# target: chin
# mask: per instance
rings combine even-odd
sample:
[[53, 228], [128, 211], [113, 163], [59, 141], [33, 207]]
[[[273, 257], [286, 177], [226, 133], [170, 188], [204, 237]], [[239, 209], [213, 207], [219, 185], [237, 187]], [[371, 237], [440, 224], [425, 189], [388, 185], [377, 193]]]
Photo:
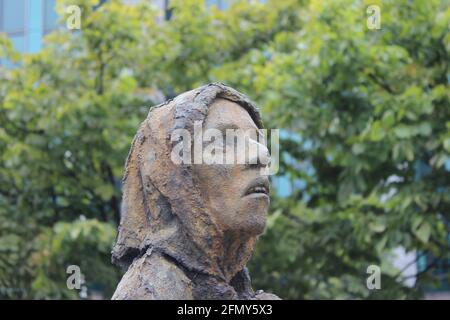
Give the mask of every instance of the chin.
[[240, 231], [251, 236], [256, 236], [263, 233], [266, 224], [266, 220], [269, 203], [269, 197], [262, 197], [258, 198], [254, 197], [256, 198], [244, 199], [244, 203], [241, 204], [240, 208], [237, 212], [235, 227]]
[[266, 225], [266, 215], [264, 215], [264, 219], [262, 219], [256, 223], [254, 223], [251, 229], [252, 230], [248, 230], [248, 233], [253, 236], [257, 236], [263, 233]]

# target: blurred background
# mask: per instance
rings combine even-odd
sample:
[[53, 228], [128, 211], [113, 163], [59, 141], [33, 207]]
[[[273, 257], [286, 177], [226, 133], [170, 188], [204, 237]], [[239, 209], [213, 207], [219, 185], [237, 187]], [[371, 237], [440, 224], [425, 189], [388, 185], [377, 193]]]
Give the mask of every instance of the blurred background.
[[[200, 85], [215, 81], [223, 82], [250, 96], [261, 108], [266, 127], [281, 129], [280, 171], [272, 179], [272, 202], [266, 230], [260, 239], [249, 267], [254, 288], [273, 292], [285, 299], [393, 299], [450, 298], [450, 70], [450, 4], [448, 0], [321, 1], [313, 0], [243, 1], [221, 0], [130, 0], [0, 0], [0, 299], [110, 299], [122, 273], [110, 263], [110, 254], [120, 216], [121, 184], [124, 163], [134, 134], [151, 106]], [[84, 277], [80, 291], [67, 288], [67, 266], [78, 265]], [[367, 283], [369, 265], [381, 268], [381, 288], [370, 291]], [[65, 10], [71, 4], [81, 8], [80, 29], [69, 29], [72, 13]]]

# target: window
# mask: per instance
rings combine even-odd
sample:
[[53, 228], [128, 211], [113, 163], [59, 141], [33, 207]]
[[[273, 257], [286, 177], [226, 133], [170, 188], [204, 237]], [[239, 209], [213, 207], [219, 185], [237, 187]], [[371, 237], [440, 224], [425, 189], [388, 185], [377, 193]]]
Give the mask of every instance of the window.
[[25, 27], [25, 0], [0, 0], [0, 30], [5, 32], [9, 35], [23, 35]]
[[58, 17], [56, 12], [55, 10], [56, 0], [44, 0], [43, 17], [43, 33], [46, 34], [52, 31], [56, 26], [57, 21]]
[[25, 25], [26, 5], [25, 0], [0, 0], [0, 31], [5, 32], [14, 44], [15, 48], [22, 52], [26, 50], [25, 41], [26, 41], [25, 32], [26, 27]]

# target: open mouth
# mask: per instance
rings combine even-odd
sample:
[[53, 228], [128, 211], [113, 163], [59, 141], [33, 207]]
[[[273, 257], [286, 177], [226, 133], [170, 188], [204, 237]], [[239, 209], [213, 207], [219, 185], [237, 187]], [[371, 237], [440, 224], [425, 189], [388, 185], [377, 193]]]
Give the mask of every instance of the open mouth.
[[255, 194], [259, 194], [268, 196], [270, 188], [269, 187], [269, 182], [267, 178], [265, 177], [260, 177], [254, 180], [248, 185], [244, 194], [244, 196]]

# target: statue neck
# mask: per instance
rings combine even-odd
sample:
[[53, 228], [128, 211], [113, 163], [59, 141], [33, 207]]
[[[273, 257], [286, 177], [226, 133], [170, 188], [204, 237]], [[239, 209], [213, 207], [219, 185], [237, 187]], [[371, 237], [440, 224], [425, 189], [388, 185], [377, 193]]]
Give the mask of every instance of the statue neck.
[[224, 279], [228, 284], [236, 274], [243, 269], [251, 257], [256, 241], [256, 237], [251, 237], [247, 235], [240, 234], [236, 232], [225, 232], [223, 240], [223, 259], [219, 265], [224, 276]]

